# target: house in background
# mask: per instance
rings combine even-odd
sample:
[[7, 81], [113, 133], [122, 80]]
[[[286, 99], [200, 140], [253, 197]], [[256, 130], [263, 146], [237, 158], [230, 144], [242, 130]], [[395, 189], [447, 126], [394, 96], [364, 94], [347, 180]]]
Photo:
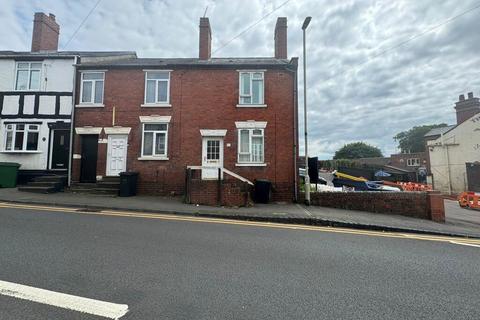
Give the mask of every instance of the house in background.
[[[89, 187], [100, 189], [97, 183], [112, 183], [121, 171], [139, 171], [139, 192], [153, 194], [183, 194], [187, 189], [186, 167], [201, 167], [198, 179], [198, 199], [191, 202], [211, 203], [210, 185], [215, 185], [220, 167], [229, 171], [220, 178], [252, 182], [256, 179], [268, 179], [273, 183], [273, 200], [293, 201], [296, 191], [297, 125], [297, 58], [287, 59], [287, 18], [278, 18], [275, 30], [275, 56], [248, 58], [211, 58], [211, 31], [209, 18], [200, 18], [199, 42], [199, 58], [138, 58], [120, 61], [82, 62], [78, 63], [77, 86], [78, 95], [75, 104], [75, 128], [72, 177], [78, 191]], [[239, 199], [240, 187], [233, 183], [221, 191], [226, 197]]]
[[429, 154], [434, 189], [450, 194], [460, 193], [464, 191], [475, 191], [480, 192], [480, 103], [479, 98], [473, 96], [473, 92], [469, 92], [466, 100], [465, 95], [460, 95], [459, 100], [455, 105], [457, 120], [457, 125], [432, 130], [425, 135]]
[[[58, 44], [60, 27], [53, 14], [35, 13], [33, 27], [31, 52], [0, 51], [0, 162], [16, 162], [21, 164], [19, 175], [19, 183], [30, 181], [35, 177], [50, 174], [66, 175], [69, 164], [69, 153], [71, 122], [75, 75], [75, 65], [81, 61], [92, 61], [108, 59], [131, 58], [136, 56], [134, 52], [74, 52], [58, 51]], [[30, 190], [46, 191], [44, 189], [31, 186]]]

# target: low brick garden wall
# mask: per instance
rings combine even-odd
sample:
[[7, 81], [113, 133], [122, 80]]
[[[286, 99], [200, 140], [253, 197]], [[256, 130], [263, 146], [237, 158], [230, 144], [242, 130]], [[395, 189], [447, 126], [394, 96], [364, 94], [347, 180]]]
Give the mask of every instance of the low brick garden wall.
[[[384, 214], [400, 215], [442, 222], [446, 221], [442, 195], [436, 193], [418, 192], [316, 192], [311, 194], [311, 205], [352, 210], [365, 211]], [[304, 193], [300, 193], [299, 201], [304, 203]]]
[[250, 197], [251, 191], [251, 187], [247, 184], [240, 181], [224, 180], [219, 184], [217, 180], [210, 180], [192, 179], [187, 188], [186, 203], [215, 206], [219, 205], [224, 206], [234, 207], [249, 206], [252, 202]]

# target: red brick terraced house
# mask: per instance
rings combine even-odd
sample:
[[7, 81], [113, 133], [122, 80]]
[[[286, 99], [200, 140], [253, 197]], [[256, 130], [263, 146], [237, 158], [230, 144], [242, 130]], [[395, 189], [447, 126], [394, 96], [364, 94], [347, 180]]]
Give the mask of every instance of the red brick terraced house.
[[[211, 58], [211, 30], [208, 18], [200, 18], [199, 58], [141, 58], [78, 64], [74, 121], [75, 125], [72, 172], [73, 185], [106, 181], [124, 171], [138, 171], [138, 193], [163, 195], [184, 194], [187, 188], [187, 167], [198, 168], [197, 197], [216, 198], [208, 182], [215, 187], [218, 176], [218, 168], [223, 168], [233, 174], [220, 173], [226, 184], [222, 204], [235, 204], [235, 193], [240, 190], [233, 181], [242, 182], [268, 178], [273, 184], [273, 201], [293, 201], [296, 195], [296, 163], [298, 155], [297, 118], [297, 58], [287, 59], [287, 18], [278, 18], [275, 28], [275, 57], [262, 58]], [[199, 199], [196, 203], [212, 203], [212, 199]]]

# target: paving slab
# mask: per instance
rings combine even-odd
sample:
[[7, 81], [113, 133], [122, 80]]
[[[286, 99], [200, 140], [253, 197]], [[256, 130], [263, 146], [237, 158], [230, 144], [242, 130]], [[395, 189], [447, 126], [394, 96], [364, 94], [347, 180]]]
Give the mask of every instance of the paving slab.
[[183, 198], [177, 197], [144, 196], [122, 197], [65, 192], [50, 194], [38, 194], [18, 191], [16, 188], [0, 189], [0, 201], [33, 204], [99, 209], [129, 210], [146, 212], [179, 214], [249, 220], [316, 225], [323, 225], [335, 227], [347, 227], [363, 229], [448, 235], [480, 238], [480, 211], [476, 211], [460, 208], [455, 201], [445, 200], [446, 212], [446, 222], [442, 223], [396, 215], [388, 215], [368, 212], [313, 206], [307, 206], [291, 203], [256, 204], [252, 207], [230, 208], [186, 204], [182, 202]]

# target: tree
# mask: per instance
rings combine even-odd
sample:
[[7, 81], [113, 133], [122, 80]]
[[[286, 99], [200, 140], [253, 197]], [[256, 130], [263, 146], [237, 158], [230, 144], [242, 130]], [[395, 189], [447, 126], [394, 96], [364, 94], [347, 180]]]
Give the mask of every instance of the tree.
[[394, 136], [393, 139], [398, 143], [398, 147], [402, 153], [406, 153], [425, 152], [425, 144], [424, 135], [431, 129], [448, 126], [444, 123], [440, 124], [426, 125], [419, 126], [415, 126], [407, 131], [403, 131]]
[[355, 159], [369, 157], [383, 157], [382, 153], [380, 149], [374, 146], [372, 146], [363, 142], [355, 142], [348, 144], [344, 145], [343, 147], [336, 151], [333, 159]]

